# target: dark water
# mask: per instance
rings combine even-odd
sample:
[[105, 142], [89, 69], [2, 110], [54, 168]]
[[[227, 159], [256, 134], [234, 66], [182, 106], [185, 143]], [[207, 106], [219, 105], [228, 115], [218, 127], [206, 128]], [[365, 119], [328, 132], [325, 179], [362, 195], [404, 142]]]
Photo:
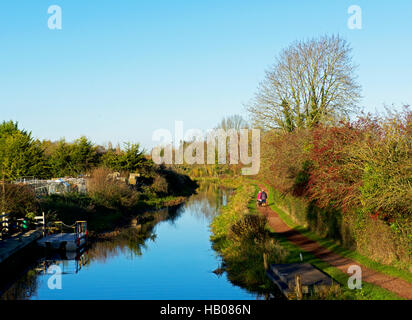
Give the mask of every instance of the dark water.
[[[38, 259], [32, 264], [2, 291], [1, 299], [30, 299], [34, 300], [55, 299], [59, 300], [68, 299], [260, 299], [258, 295], [247, 291], [230, 283], [225, 273], [219, 276], [212, 272], [220, 266], [220, 258], [211, 246], [209, 225], [221, 206], [225, 204], [229, 195], [229, 191], [222, 190], [213, 185], [203, 185], [198, 194], [191, 197], [187, 203], [174, 209], [166, 209], [144, 214], [149, 222], [138, 221], [136, 226], [125, 229], [114, 239], [94, 243], [90, 248], [75, 259], [67, 256], [65, 261], [60, 257], [51, 257]], [[50, 264], [57, 264], [63, 272], [61, 279], [61, 289], [51, 290], [48, 285], [52, 276], [46, 272]]]

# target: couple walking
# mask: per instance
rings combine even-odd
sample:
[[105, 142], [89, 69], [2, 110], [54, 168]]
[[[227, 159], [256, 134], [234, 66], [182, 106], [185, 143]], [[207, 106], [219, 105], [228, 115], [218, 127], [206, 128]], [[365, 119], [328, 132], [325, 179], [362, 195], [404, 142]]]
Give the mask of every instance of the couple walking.
[[262, 190], [258, 192], [257, 197], [258, 204], [259, 206], [266, 205], [266, 202], [268, 197], [266, 192], [262, 189]]

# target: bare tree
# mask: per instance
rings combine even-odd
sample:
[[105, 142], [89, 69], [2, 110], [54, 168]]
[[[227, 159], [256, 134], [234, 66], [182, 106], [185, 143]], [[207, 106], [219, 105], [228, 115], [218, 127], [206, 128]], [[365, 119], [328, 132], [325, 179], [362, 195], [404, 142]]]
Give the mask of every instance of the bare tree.
[[222, 129], [226, 130], [233, 129], [237, 130], [250, 128], [248, 123], [242, 116], [238, 115], [233, 115], [223, 118], [216, 128], [218, 129]]
[[259, 87], [254, 99], [248, 109], [255, 126], [267, 129], [281, 129], [289, 132], [299, 127], [311, 127], [320, 123], [332, 123], [347, 117], [357, 110], [357, 105], [359, 101], [361, 88], [357, 83], [355, 74], [356, 66], [352, 63], [351, 49], [347, 42], [338, 36], [324, 36], [317, 39], [296, 42], [282, 51], [275, 65], [266, 72], [266, 77]]

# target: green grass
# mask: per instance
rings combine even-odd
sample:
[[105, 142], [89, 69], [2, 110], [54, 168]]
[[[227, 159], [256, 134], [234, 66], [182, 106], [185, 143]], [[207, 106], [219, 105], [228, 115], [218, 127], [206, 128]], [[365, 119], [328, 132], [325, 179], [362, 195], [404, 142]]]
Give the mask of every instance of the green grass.
[[[295, 223], [289, 215], [281, 209], [277, 207], [273, 202], [268, 204], [281, 218], [289, 227], [294, 229], [298, 231], [310, 239], [319, 243], [326, 248], [333, 252], [356, 261], [361, 264], [373, 270], [392, 276], [400, 278], [412, 284], [412, 274], [407, 271], [399, 269], [393, 266], [383, 265], [366, 257], [355, 251], [347, 249], [339, 245], [334, 241], [326, 238], [322, 238], [306, 228]], [[273, 188], [268, 188], [269, 195], [269, 199], [273, 199]]]
[[[252, 239], [246, 239], [234, 240], [230, 235], [231, 226], [240, 220], [245, 214], [257, 213], [255, 202], [255, 198], [257, 191], [257, 187], [248, 183], [239, 184], [229, 201], [227, 206], [223, 207], [219, 215], [214, 218], [211, 224], [212, 233], [211, 238], [214, 250], [218, 251], [222, 257], [224, 262], [224, 269], [227, 273], [228, 279], [234, 284], [259, 294], [268, 294], [276, 291], [274, 284], [267, 278], [263, 263], [263, 250], [261, 246], [256, 244]], [[275, 256], [269, 256], [268, 259], [274, 262]], [[271, 254], [276, 254], [274, 249]]]

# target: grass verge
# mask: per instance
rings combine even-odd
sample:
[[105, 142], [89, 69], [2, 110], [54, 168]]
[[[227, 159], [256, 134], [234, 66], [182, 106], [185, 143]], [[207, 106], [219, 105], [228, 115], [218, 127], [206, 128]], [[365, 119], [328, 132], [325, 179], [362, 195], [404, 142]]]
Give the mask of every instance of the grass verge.
[[[253, 231], [255, 226], [247, 225], [242, 222], [249, 221], [250, 216], [256, 216], [257, 210], [253, 206], [254, 201], [257, 191], [257, 187], [248, 183], [240, 183], [234, 180], [229, 180], [221, 183], [226, 186], [237, 186], [233, 195], [230, 199], [227, 206], [223, 207], [220, 214], [212, 222], [211, 226], [212, 234], [211, 239], [213, 244], [213, 248], [221, 255], [223, 261], [221, 269], [227, 272], [228, 279], [234, 284], [261, 295], [267, 295], [275, 292], [281, 297], [273, 283], [266, 277], [266, 273], [264, 267], [263, 253], [268, 253], [268, 263], [276, 263], [283, 250], [275, 245], [274, 241], [266, 241], [263, 236], [258, 239]], [[232, 226], [239, 226], [237, 235], [234, 234]]]

